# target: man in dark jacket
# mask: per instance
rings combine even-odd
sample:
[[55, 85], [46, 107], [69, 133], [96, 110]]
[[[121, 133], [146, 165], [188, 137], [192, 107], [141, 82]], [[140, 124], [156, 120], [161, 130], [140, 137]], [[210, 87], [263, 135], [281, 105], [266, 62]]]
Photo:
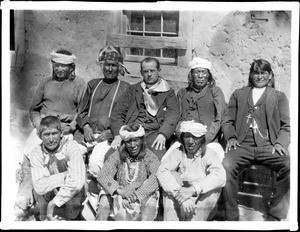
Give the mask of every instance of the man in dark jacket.
[[93, 150], [91, 155], [89, 157], [89, 167], [88, 172], [96, 177], [104, 162], [103, 157], [110, 148], [110, 144], [113, 138], [110, 127], [110, 122], [111, 112], [117, 101], [126, 91], [129, 85], [128, 83], [118, 79], [119, 74], [123, 75], [127, 70], [123, 64], [123, 56], [118, 50], [112, 46], [107, 45], [100, 50], [97, 61], [103, 72], [104, 78], [97, 78], [88, 82], [87, 87], [82, 102], [81, 102], [79, 114], [77, 118], [77, 123], [82, 130], [84, 136], [75, 136], [76, 139], [82, 144]]
[[145, 136], [148, 147], [156, 154], [160, 160], [165, 153], [167, 141], [173, 134], [179, 118], [179, 105], [173, 89], [170, 88], [168, 84], [163, 78], [159, 76], [160, 66], [159, 62], [156, 58], [147, 57], [141, 63], [141, 73], [143, 77], [143, 81], [129, 87], [123, 98], [118, 101], [112, 112], [111, 121], [111, 127], [114, 138], [111, 146], [115, 148], [120, 146], [121, 140], [119, 133], [121, 126], [135, 122], [141, 124], [145, 129]]
[[223, 126], [224, 135], [227, 142], [223, 164], [226, 170], [227, 180], [224, 190], [226, 216], [225, 220], [239, 220], [239, 214], [237, 202], [238, 184], [238, 175], [244, 168], [253, 164], [260, 164], [269, 168], [277, 173], [277, 189], [273, 197], [268, 214], [266, 216], [266, 220], [280, 220], [286, 218], [289, 210], [290, 168], [290, 158], [288, 148], [290, 141], [290, 128], [289, 103], [284, 93], [274, 89], [274, 75], [269, 62], [262, 59], [253, 61], [250, 69], [249, 82], [248, 86], [236, 90], [232, 95], [229, 102]]

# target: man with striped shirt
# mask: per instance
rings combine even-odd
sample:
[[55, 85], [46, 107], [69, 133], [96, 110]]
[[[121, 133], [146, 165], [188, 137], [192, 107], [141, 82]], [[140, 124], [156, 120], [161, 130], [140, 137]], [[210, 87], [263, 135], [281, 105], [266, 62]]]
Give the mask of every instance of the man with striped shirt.
[[43, 143], [37, 146], [36, 146], [30, 154], [30, 160], [32, 179], [34, 190], [37, 194], [37, 201], [39, 206], [40, 220], [59, 220], [63, 218], [67, 220], [81, 220], [81, 212], [83, 208], [82, 203], [85, 198], [84, 186], [86, 173], [85, 166], [78, 144], [73, 140], [67, 140], [62, 137], [61, 121], [56, 116], [47, 116], [41, 119], [38, 134]]

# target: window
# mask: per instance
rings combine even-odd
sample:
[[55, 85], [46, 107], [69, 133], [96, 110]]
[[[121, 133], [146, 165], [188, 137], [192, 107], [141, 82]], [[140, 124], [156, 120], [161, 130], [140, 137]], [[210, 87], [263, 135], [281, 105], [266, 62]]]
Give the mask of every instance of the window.
[[[128, 24], [126, 30], [127, 35], [145, 36], [160, 37], [178, 37], [179, 17], [179, 12], [173, 11], [174, 12], [158, 11], [131, 11], [128, 15]], [[177, 64], [177, 49], [168, 48], [156, 49], [148, 49], [136, 47], [133, 47], [127, 50], [127, 55], [144, 56], [152, 56], [166, 59], [165, 60], [166, 63], [167, 59], [171, 64]]]
[[119, 27], [112, 28], [110, 33], [107, 34], [106, 43], [120, 48], [121, 51], [124, 56], [124, 63], [131, 73], [129, 76], [136, 78], [140, 78], [140, 63], [146, 56], [155, 56], [160, 62], [162, 66], [161, 75], [168, 80], [173, 80], [177, 79], [181, 81], [189, 71], [188, 64], [192, 57], [192, 17], [193, 13], [190, 11], [133, 11], [123, 10], [120, 12], [116, 11], [112, 12], [114, 20], [118, 21]]

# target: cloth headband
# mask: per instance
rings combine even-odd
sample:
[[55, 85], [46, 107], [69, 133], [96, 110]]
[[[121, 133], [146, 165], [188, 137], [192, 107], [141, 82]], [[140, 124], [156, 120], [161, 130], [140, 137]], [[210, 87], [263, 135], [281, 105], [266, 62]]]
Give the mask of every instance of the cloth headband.
[[136, 131], [134, 131], [130, 132], [125, 129], [128, 126], [126, 125], [125, 125], [121, 127], [119, 133], [122, 139], [122, 140], [127, 141], [132, 138], [141, 137], [145, 135], [145, 133], [144, 128], [140, 125], [139, 129]]
[[211, 62], [207, 60], [203, 59], [199, 57], [195, 57], [192, 61], [189, 62], [189, 66], [191, 69], [198, 68], [205, 68], [210, 70], [211, 68]]
[[70, 64], [75, 63], [76, 57], [76, 56], [72, 54], [73, 55], [59, 54], [61, 53], [52, 52], [51, 54], [50, 52], [51, 60], [57, 63], [66, 64]]
[[114, 61], [118, 62], [123, 63], [123, 57], [113, 46], [107, 45], [105, 47], [100, 50], [97, 61], [100, 63], [100, 62], [108, 60]]
[[207, 126], [200, 123], [196, 123], [193, 119], [192, 121], [183, 121], [180, 125], [178, 130], [179, 134], [188, 132], [189, 133], [190, 133], [197, 137], [200, 137], [206, 134], [207, 130]]

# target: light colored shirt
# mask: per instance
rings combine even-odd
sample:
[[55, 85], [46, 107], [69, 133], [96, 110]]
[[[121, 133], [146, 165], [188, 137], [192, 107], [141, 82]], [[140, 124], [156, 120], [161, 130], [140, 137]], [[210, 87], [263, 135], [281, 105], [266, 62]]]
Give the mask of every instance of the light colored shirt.
[[48, 169], [48, 163], [51, 156], [42, 150], [42, 145], [38, 145], [30, 154], [30, 160], [32, 176], [33, 185], [34, 189], [38, 194], [43, 195], [59, 187], [59, 190], [53, 200], [55, 204], [59, 207], [67, 202], [77, 193], [83, 188], [85, 182], [85, 178], [86, 174], [85, 165], [81, 153], [77, 143], [73, 140], [66, 142], [62, 147], [60, 151], [54, 154], [57, 160], [66, 160], [67, 168], [66, 172], [58, 172], [52, 169]]
[[214, 189], [219, 188], [223, 186], [226, 180], [226, 175], [225, 170], [216, 151], [211, 148], [207, 146], [204, 156], [199, 155], [195, 155], [192, 159], [187, 158], [186, 154], [178, 148], [174, 149], [162, 162], [157, 172], [157, 176], [158, 180], [164, 191], [173, 196], [175, 196], [175, 192], [181, 188], [180, 184], [177, 181], [172, 172], [177, 171], [179, 174], [182, 181], [186, 181], [196, 189], [197, 195], [206, 193]]

